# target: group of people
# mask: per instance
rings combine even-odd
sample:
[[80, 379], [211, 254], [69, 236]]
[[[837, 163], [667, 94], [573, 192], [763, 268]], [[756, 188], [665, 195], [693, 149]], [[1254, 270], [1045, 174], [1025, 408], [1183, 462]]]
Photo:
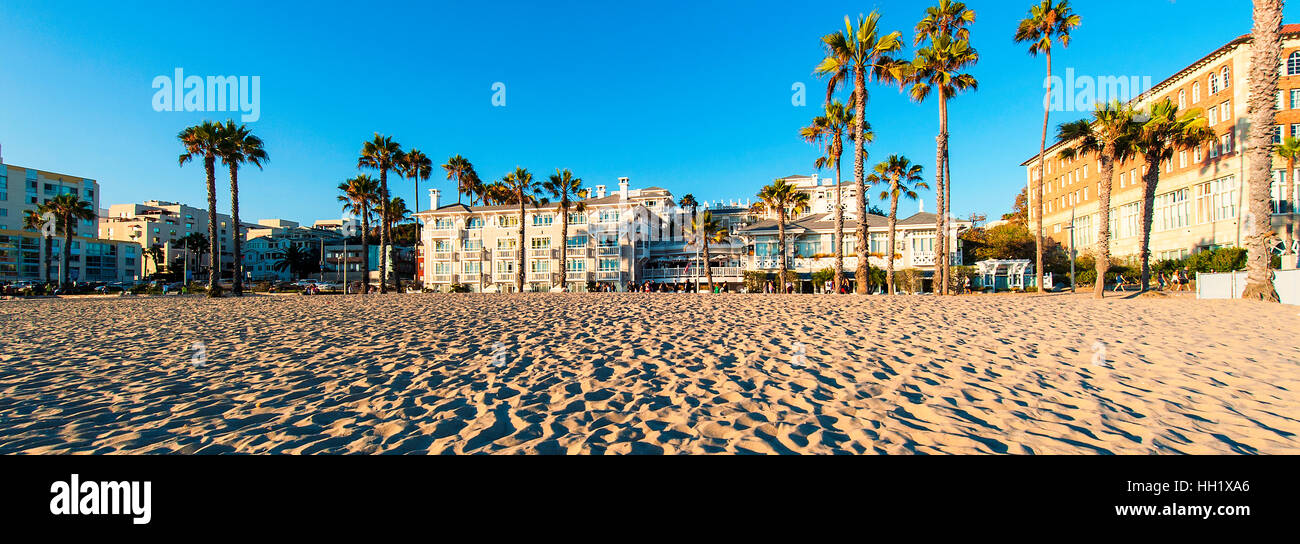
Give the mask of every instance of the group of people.
[[[1174, 291], [1191, 291], [1190, 270], [1186, 267], [1167, 274], [1163, 271], [1159, 272], [1156, 279], [1159, 290], [1171, 289]], [[1124, 274], [1118, 274], [1116, 280], [1115, 291], [1120, 292], [1120, 291], [1127, 292], [1128, 287], [1138, 288], [1139, 284], [1136, 279], [1126, 277]]]
[[[629, 281], [626, 285], [627, 292], [660, 293], [686, 293], [697, 292], [701, 289], [707, 289], [706, 284], [701, 284], [696, 288], [690, 283], [657, 283], [646, 281], [639, 284]], [[614, 284], [605, 283], [599, 283], [596, 292], [616, 292]], [[731, 292], [726, 285], [718, 284], [713, 287], [713, 294]]]

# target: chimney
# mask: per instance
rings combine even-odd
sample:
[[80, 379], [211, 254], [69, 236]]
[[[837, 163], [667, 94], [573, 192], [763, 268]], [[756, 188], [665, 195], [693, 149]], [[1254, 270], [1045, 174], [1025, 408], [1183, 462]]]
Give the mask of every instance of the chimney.
[[822, 185], [819, 179], [819, 174], [815, 173], [812, 175], [813, 185], [815, 187]]
[[619, 186], [620, 200], [625, 201], [629, 198], [629, 178], [625, 177], [619, 177]]
[[595, 189], [596, 198], [602, 198], [606, 197], [607, 193], [605, 185], [597, 185]]
[[429, 193], [431, 210], [436, 210], [440, 208], [440, 190], [435, 188], [429, 190]]
[[925, 208], [924, 207], [924, 200], [922, 199], [918, 199], [918, 203], [919, 207], [918, 213], [924, 213]]

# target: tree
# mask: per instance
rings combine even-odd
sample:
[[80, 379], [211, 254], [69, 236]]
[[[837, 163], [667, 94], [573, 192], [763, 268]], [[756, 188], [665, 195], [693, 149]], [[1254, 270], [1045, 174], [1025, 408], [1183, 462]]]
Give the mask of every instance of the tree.
[[[39, 204], [36, 209], [32, 209], [26, 210], [23, 219], [23, 230], [42, 232], [45, 222], [44, 214], [51, 212], [46, 204]], [[42, 246], [42, 261], [45, 271], [44, 280], [48, 285], [52, 280], [51, 251], [52, 253], [51, 235], [43, 235], [41, 236]]]
[[[842, 200], [843, 184], [841, 180], [841, 163], [844, 133], [854, 125], [854, 117], [850, 108], [836, 100], [825, 104], [825, 114], [814, 119], [812, 125], [802, 128], [800, 134], [809, 143], [822, 143], [825, 147], [825, 155], [816, 159], [815, 168], [833, 168], [835, 172], [835, 228], [833, 240], [835, 257], [833, 283], [835, 292], [839, 293], [844, 280], [843, 264], [844, 208]], [[874, 140], [874, 134], [867, 122], [862, 133], [865, 143]]]
[[[338, 189], [342, 194], [338, 196], [338, 200], [343, 203], [343, 211], [360, 216], [362, 222], [361, 243], [363, 285], [368, 285], [369, 277], [369, 251], [368, 238], [370, 227], [370, 219], [379, 201], [379, 184], [368, 175], [363, 174], [339, 184]], [[343, 255], [343, 260], [346, 267], [347, 256]], [[368, 288], [362, 287], [361, 294], [366, 292]]]
[[164, 272], [165, 268], [162, 264], [163, 259], [165, 258], [164, 249], [161, 245], [155, 244], [143, 251], [142, 259], [146, 257], [153, 262], [156, 275]]
[[220, 145], [217, 155], [229, 170], [232, 203], [231, 208], [231, 217], [233, 237], [232, 244], [232, 257], [234, 264], [232, 283], [232, 296], [242, 296], [242, 243], [243, 239], [239, 214], [238, 169], [244, 162], [250, 163], [261, 169], [269, 159], [262, 140], [256, 136], [244, 125], [235, 125], [234, 120], [229, 120], [219, 130]]
[[711, 265], [710, 242], [723, 243], [729, 239], [729, 232], [720, 221], [713, 218], [712, 212], [706, 210], [692, 221], [691, 230], [692, 234], [702, 245], [702, 251], [704, 259], [704, 269], [710, 293], [714, 292], [714, 284], [711, 271]]
[[895, 60], [890, 55], [902, 49], [901, 32], [894, 31], [883, 35], [879, 28], [880, 13], [874, 11], [864, 18], [860, 16], [856, 25], [846, 15], [844, 31], [826, 35], [822, 39], [826, 55], [814, 71], [816, 75], [828, 78], [826, 102], [830, 102], [835, 92], [851, 78], [854, 86], [851, 102], [855, 107], [852, 141], [856, 142], [854, 174], [857, 186], [857, 213], [859, 220], [857, 247], [858, 264], [855, 276], [858, 294], [866, 295], [868, 283], [866, 205], [865, 157], [860, 151], [863, 142], [866, 119], [865, 107], [867, 99], [866, 82], [871, 77], [886, 83], [902, 82], [907, 62]]
[[[193, 232], [178, 240], [182, 247], [186, 251], [185, 260], [185, 267], [188, 267], [189, 257], [192, 252], [195, 257], [195, 273], [198, 273], [197, 269], [200, 257], [205, 253], [209, 243], [207, 236], [199, 232]], [[188, 278], [182, 278], [182, 279], [188, 283]]]
[[297, 280], [305, 276], [319, 271], [319, 257], [314, 250], [306, 250], [295, 244], [289, 244], [285, 250], [284, 256], [273, 265], [273, 270], [280, 272], [289, 271]]
[[1253, 23], [1249, 84], [1249, 139], [1246, 152], [1247, 186], [1244, 242], [1248, 251], [1247, 264], [1247, 281], [1243, 294], [1244, 299], [1278, 303], [1280, 301], [1273, 284], [1274, 274], [1270, 266], [1271, 257], [1268, 242], [1272, 235], [1270, 193], [1272, 177], [1272, 141], [1275, 131], [1279, 69], [1281, 65], [1283, 0], [1253, 0]]
[[558, 168], [541, 187], [553, 197], [558, 199], [562, 225], [562, 231], [560, 269], [560, 289], [567, 291], [567, 277], [569, 218], [570, 211], [581, 213], [586, 212], [586, 204], [582, 201], [587, 198], [588, 191], [582, 188], [583, 180], [575, 177], [570, 170], [566, 169], [561, 172]]
[[1159, 181], [1162, 162], [1173, 160], [1175, 149], [1183, 149], [1216, 141], [1216, 136], [1198, 110], [1180, 112], [1178, 106], [1168, 98], [1152, 105], [1144, 115], [1146, 119], [1132, 139], [1133, 152], [1143, 156], [1147, 170], [1141, 178], [1142, 191], [1141, 212], [1139, 226], [1140, 231], [1141, 291], [1146, 292], [1149, 288], [1151, 275], [1150, 256], [1150, 241], [1154, 215], [1155, 196]]
[[[1300, 139], [1289, 137], [1284, 140], [1282, 145], [1277, 148], [1277, 155], [1286, 161], [1287, 167], [1283, 182], [1283, 186], [1280, 190], [1279, 199], [1281, 206], [1277, 213], [1294, 213], [1296, 195], [1291, 193], [1294, 186], [1294, 175], [1297, 159], [1300, 159]], [[1293, 256], [1294, 235], [1292, 223], [1288, 221], [1286, 230], [1284, 255]]]
[[[220, 251], [217, 225], [215, 175], [215, 161], [221, 151], [223, 127], [217, 123], [206, 121], [200, 124], [186, 128], [177, 136], [186, 151], [179, 158], [179, 165], [183, 167], [187, 163], [197, 158], [202, 158], [206, 177], [208, 217], [209, 254], [211, 258], [207, 295], [214, 298], [220, 294], [218, 283], [220, 268]], [[238, 236], [238, 227], [235, 226], [235, 236]]]
[[1037, 183], [1033, 193], [1036, 209], [1037, 226], [1036, 233], [1036, 285], [1043, 294], [1044, 266], [1043, 255], [1044, 233], [1043, 217], [1044, 213], [1043, 186], [1045, 182], [1045, 155], [1048, 132], [1052, 91], [1052, 50], [1054, 42], [1059, 42], [1062, 48], [1068, 48], [1071, 41], [1071, 32], [1080, 25], [1081, 17], [1073, 13], [1068, 0], [1043, 0], [1029, 9], [1028, 18], [1021, 20], [1014, 37], [1016, 43], [1029, 43], [1028, 52], [1031, 56], [1045, 55], [1047, 72], [1041, 145], [1038, 160]]
[[1014, 223], [1023, 224], [1027, 225], [1029, 213], [1028, 200], [1028, 188], [1021, 188], [1014, 201], [1012, 212], [1002, 216], [1002, 220]]
[[[379, 201], [381, 207], [387, 204], [391, 199], [387, 184], [387, 173], [391, 170], [399, 170], [406, 159], [399, 143], [393, 141], [391, 137], [385, 136], [375, 133], [373, 140], [365, 142], [358, 161], [358, 168], [377, 170], [380, 176], [379, 183], [380, 196]], [[381, 250], [379, 257], [380, 261], [379, 265], [380, 279], [379, 284], [380, 294], [386, 294], [389, 281], [387, 270], [387, 259], [385, 253]], [[380, 245], [381, 249], [388, 246], [391, 236], [391, 230], [389, 225], [381, 219], [380, 232]], [[381, 218], [385, 215], [383, 210], [379, 210]]]
[[880, 193], [881, 200], [890, 200], [890, 206], [888, 219], [886, 283], [890, 290], [890, 295], [895, 294], [894, 276], [895, 268], [894, 262], [898, 203], [901, 197], [916, 200], [918, 197], [916, 189], [929, 189], [922, 176], [923, 166], [912, 164], [905, 156], [892, 155], [876, 166], [872, 179], [880, 183], [887, 183], [889, 187]]
[[63, 234], [63, 241], [61, 249], [62, 266], [60, 268], [60, 286], [69, 286], [69, 280], [71, 249], [71, 242], [76, 229], [76, 222], [94, 220], [97, 216], [90, 202], [81, 199], [77, 196], [72, 194], [60, 194], [49, 200], [44, 206], [45, 210], [53, 214], [56, 221], [56, 230]]
[[[680, 199], [679, 204], [682, 208], [689, 210], [691, 215], [691, 224], [695, 221], [699, 204], [693, 194], [688, 193]], [[683, 225], [683, 235], [684, 235], [689, 225]]]
[[[1077, 143], [1062, 150], [1062, 157], [1068, 159], [1087, 154], [1096, 154], [1099, 159], [1099, 171], [1100, 179], [1098, 224], [1099, 232], [1095, 254], [1097, 278], [1103, 278], [1110, 267], [1110, 210], [1114, 165], [1131, 155], [1133, 142], [1140, 127], [1135, 120], [1136, 114], [1132, 108], [1115, 101], [1097, 106], [1092, 121], [1083, 120], [1062, 124], [1058, 130], [1059, 141]], [[1104, 298], [1105, 281], [1097, 281], [1094, 287], [1094, 298]], [[1042, 263], [1043, 245], [1040, 240], [1036, 254]], [[1041, 281], [1044, 271], [1040, 268], [1035, 271]], [[1041, 231], [1042, 219], [1039, 215], [1039, 227]], [[1039, 282], [1040, 293], [1045, 287]]]
[[[508, 192], [511, 198], [519, 207], [518, 221], [519, 225], [518, 235], [519, 245], [517, 251], [516, 290], [522, 293], [524, 288], [525, 270], [525, 244], [526, 206], [531, 204], [535, 207], [546, 204], [547, 200], [541, 197], [541, 186], [534, 182], [532, 174], [522, 167], [517, 167], [514, 172], [507, 174], [501, 181], [501, 191]], [[503, 194], [497, 198], [507, 198]]]
[[[427, 181], [431, 176], [433, 167], [431, 159], [418, 149], [413, 148], [406, 152], [401, 168], [404, 177], [412, 180], [415, 187], [415, 198], [412, 202], [418, 211], [420, 198], [419, 185], [420, 180]], [[415, 238], [418, 242], [419, 218], [411, 218], [417, 234]], [[412, 280], [418, 282], [418, 277]]]
[[948, 241], [951, 189], [950, 185], [948, 116], [947, 101], [960, 92], [978, 89], [978, 83], [974, 76], [962, 71], [978, 62], [979, 56], [976, 50], [970, 46], [968, 25], [974, 23], [976, 16], [964, 3], [941, 0], [938, 5], [927, 9], [927, 16], [917, 24], [915, 45], [929, 40], [929, 45], [917, 51], [908, 75], [912, 85], [910, 95], [914, 101], [923, 102], [934, 90], [938, 97], [940, 124], [939, 133], [936, 137], [936, 229], [937, 233], [936, 252], [940, 257], [936, 264], [936, 294], [947, 295], [950, 263]]
[[809, 195], [799, 191], [784, 179], [776, 179], [773, 184], [763, 187], [757, 196], [758, 200], [758, 209], [774, 216], [778, 224], [778, 238], [779, 276], [782, 280], [781, 292], [785, 292], [784, 280], [787, 276], [788, 265], [786, 257], [786, 222], [790, 216], [796, 216], [809, 208]]
[[441, 166], [446, 174], [446, 180], [456, 183], [457, 203], [461, 203], [461, 195], [471, 196], [471, 205], [473, 204], [476, 190], [474, 183], [477, 179], [472, 163], [460, 155], [456, 155], [449, 158], [447, 162]]

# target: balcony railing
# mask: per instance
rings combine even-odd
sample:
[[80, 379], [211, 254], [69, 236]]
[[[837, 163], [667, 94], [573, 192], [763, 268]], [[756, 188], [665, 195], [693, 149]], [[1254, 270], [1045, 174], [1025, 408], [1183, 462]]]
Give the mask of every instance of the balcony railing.
[[621, 255], [621, 246], [600, 246], [596, 248], [596, 255], [601, 257], [616, 256]]
[[432, 254], [432, 259], [436, 261], [448, 261], [452, 260], [453, 256], [453, 252], [449, 251], [434, 251]]
[[516, 275], [513, 271], [508, 273], [498, 273], [493, 276], [495, 282], [501, 282], [505, 283], [514, 282], [516, 278]]
[[935, 253], [918, 253], [912, 255], [912, 264], [918, 266], [931, 266], [935, 265], [937, 259]]
[[543, 249], [529, 249], [526, 256], [530, 259], [549, 259], [556, 258], [552, 249], [548, 248]]
[[[705, 269], [701, 266], [690, 268], [648, 269], [641, 272], [641, 278], [653, 280], [667, 280], [682, 281], [705, 277]], [[713, 266], [710, 270], [714, 278], [738, 278], [743, 276], [741, 267], [729, 267]]]
[[596, 277], [597, 281], [618, 281], [622, 279], [622, 272], [618, 271], [596, 271]]
[[433, 283], [452, 283], [454, 277], [450, 274], [433, 274]]

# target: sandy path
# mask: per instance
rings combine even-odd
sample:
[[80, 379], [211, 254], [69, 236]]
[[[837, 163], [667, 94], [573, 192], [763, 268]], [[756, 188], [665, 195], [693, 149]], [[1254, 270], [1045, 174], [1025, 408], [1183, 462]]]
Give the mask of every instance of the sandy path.
[[[357, 297], [265, 297], [220, 300], [161, 298], [0, 302], [0, 453], [936, 453], [1191, 453], [1300, 453], [1300, 309], [1240, 302], [1149, 298], [1095, 302], [1085, 297], [984, 296], [942, 300], [931, 297], [608, 295], [417, 295]], [[207, 364], [193, 366], [191, 345], [206, 344]], [[492, 365], [496, 342], [504, 346], [505, 366]]]

